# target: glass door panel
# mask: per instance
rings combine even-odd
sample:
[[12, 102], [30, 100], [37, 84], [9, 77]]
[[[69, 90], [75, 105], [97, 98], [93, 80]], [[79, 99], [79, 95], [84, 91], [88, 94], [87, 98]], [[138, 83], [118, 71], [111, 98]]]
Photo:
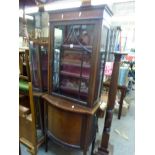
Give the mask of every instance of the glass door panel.
[[94, 35], [93, 36], [94, 30], [94, 25], [92, 24], [85, 25], [81, 24], [77, 25], [67, 25], [55, 26], [54, 29], [54, 49], [53, 60], [54, 58], [53, 65], [53, 84], [52, 88], [53, 92], [68, 98], [79, 100], [83, 102], [84, 103], [86, 103], [88, 98], [88, 88], [89, 84], [90, 72], [91, 65], [90, 65]]
[[38, 52], [37, 51], [39, 50], [38, 46], [32, 43], [31, 42], [29, 48], [30, 46], [30, 57], [31, 65], [32, 73], [31, 71], [32, 75], [32, 84], [34, 88], [39, 88], [40, 86], [38, 72], [39, 67], [38, 56]]
[[47, 79], [48, 81], [47, 77], [48, 73], [47, 74], [48, 68], [48, 44], [46, 45], [41, 45], [40, 52], [41, 67], [41, 72], [42, 80], [43, 90], [46, 91], [47, 91]]

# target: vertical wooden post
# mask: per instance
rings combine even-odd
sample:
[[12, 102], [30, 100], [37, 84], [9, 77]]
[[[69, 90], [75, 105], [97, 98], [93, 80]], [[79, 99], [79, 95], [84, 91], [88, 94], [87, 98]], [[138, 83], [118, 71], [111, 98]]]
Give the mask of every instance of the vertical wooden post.
[[94, 154], [97, 155], [109, 155], [108, 145], [109, 145], [110, 132], [111, 126], [113, 115], [113, 111], [115, 103], [116, 96], [117, 90], [118, 77], [119, 71], [119, 66], [121, 58], [121, 55], [122, 57], [123, 53], [114, 53], [115, 58], [114, 63], [112, 74], [109, 90], [108, 99], [106, 114], [104, 126], [103, 132], [102, 134], [101, 147], [99, 148], [97, 153]]

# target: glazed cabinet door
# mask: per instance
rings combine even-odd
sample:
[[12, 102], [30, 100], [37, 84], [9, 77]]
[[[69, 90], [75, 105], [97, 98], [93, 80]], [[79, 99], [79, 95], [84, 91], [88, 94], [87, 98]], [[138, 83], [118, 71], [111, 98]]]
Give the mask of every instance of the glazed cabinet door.
[[102, 24], [101, 38], [100, 45], [100, 49], [99, 53], [98, 57], [99, 55], [98, 61], [99, 59], [98, 63], [99, 62], [97, 69], [98, 69], [96, 81], [96, 86], [94, 95], [95, 101], [99, 100], [101, 95], [102, 88], [104, 75], [104, 72], [106, 60], [108, 48], [108, 41], [109, 37], [108, 39], [109, 28]]
[[30, 62], [32, 78], [33, 89], [39, 91], [47, 91], [47, 78], [48, 62], [48, 45], [43, 45], [37, 44], [31, 41], [29, 46], [30, 50]]
[[95, 64], [97, 60], [96, 53], [97, 53], [96, 40], [98, 36], [96, 34], [96, 30], [97, 26], [96, 22], [79, 22], [75, 24], [70, 22], [66, 23], [51, 24], [51, 38], [51, 50], [50, 59], [52, 59], [50, 66], [50, 70], [51, 74], [50, 79], [51, 80], [50, 85], [50, 94], [56, 95], [76, 102], [83, 105], [89, 106], [90, 103], [89, 94], [93, 89], [93, 80], [96, 75], [94, 75]]

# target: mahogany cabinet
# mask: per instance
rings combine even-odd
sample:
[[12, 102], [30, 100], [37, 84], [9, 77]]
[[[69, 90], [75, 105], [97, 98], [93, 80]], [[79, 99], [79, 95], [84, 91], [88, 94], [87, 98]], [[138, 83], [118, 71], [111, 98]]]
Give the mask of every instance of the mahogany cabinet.
[[48, 39], [37, 39], [35, 40], [31, 40], [29, 45], [30, 51], [30, 60], [31, 74], [32, 80], [33, 90], [40, 92], [44, 92], [47, 91], [47, 79], [48, 61]]
[[47, 83], [48, 75], [47, 77], [48, 69], [48, 38], [38, 38], [40, 39], [35, 39], [30, 41], [29, 45], [30, 53], [30, 61], [31, 75], [33, 91], [34, 101], [36, 104], [36, 113], [37, 127], [42, 129], [42, 132], [44, 132], [44, 107], [43, 102], [41, 97], [46, 91], [47, 93]]
[[107, 26], [108, 20], [112, 15], [112, 13], [106, 4], [101, 6], [83, 6], [78, 8], [53, 11], [50, 14], [50, 25], [49, 30], [50, 34], [49, 41], [48, 64], [48, 94], [43, 96], [45, 103], [45, 112], [46, 144], [47, 147], [48, 138], [64, 146], [82, 150], [85, 155], [89, 147], [95, 138], [97, 126], [97, 122], [96, 113], [101, 103], [100, 97], [101, 93], [103, 76], [105, 63], [107, 50], [107, 44], [108, 28]]

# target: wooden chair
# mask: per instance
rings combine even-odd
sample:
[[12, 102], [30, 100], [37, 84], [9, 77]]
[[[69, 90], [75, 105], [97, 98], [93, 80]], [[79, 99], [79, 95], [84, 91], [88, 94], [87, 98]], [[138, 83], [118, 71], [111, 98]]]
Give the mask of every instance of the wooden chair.
[[[35, 108], [35, 105], [33, 100], [32, 87], [32, 83], [29, 82], [28, 85], [27, 91], [28, 97], [27, 99], [21, 100], [19, 102], [19, 137], [20, 143], [21, 143], [28, 147], [28, 151], [33, 155], [35, 155], [37, 154], [37, 150], [40, 145], [44, 142], [44, 136], [40, 134], [42, 132], [37, 131], [36, 126]], [[23, 106], [25, 105], [25, 101], [26, 103], [27, 101], [27, 106]], [[26, 90], [25, 88], [25, 92], [26, 94]]]
[[[120, 90], [121, 94], [119, 104], [118, 118], [119, 119], [121, 118], [123, 103], [123, 101], [126, 95], [127, 89], [127, 87], [125, 86], [117, 85], [117, 90]], [[109, 82], [105, 82], [104, 81], [103, 86], [109, 88], [110, 87], [110, 83]]]

